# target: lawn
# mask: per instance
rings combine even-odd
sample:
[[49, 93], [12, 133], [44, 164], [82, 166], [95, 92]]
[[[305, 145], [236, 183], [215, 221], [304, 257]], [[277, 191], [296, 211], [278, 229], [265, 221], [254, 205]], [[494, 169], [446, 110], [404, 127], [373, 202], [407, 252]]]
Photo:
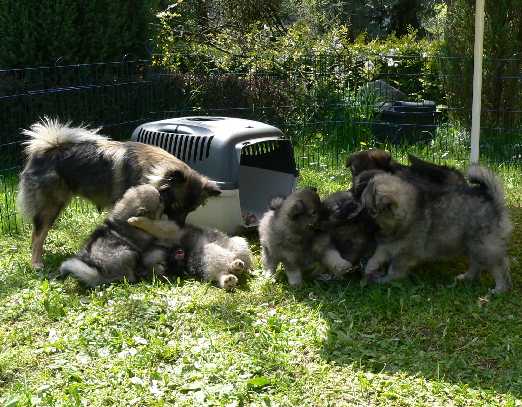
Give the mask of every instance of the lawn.
[[[386, 286], [362, 286], [356, 275], [342, 282], [308, 282], [300, 289], [289, 288], [282, 274], [274, 281], [260, 275], [259, 245], [252, 236], [256, 271], [232, 294], [208, 284], [190, 280], [142, 283], [134, 285], [118, 284], [91, 291], [82, 289], [73, 280], [59, 281], [52, 278], [61, 260], [74, 253], [102, 217], [92, 209], [80, 211], [72, 207], [66, 211], [47, 240], [44, 272], [39, 274], [30, 268], [29, 229], [18, 235], [1, 237], [0, 251], [0, 401], [7, 406], [45, 405], [128, 406], [194, 405], [325, 406], [360, 405], [455, 405], [460, 406], [491, 405], [522, 406], [522, 269], [520, 251], [522, 240], [522, 210], [514, 207], [520, 202], [520, 170], [499, 168], [505, 182], [515, 228], [510, 251], [515, 289], [509, 294], [491, 298], [486, 294], [494, 282], [488, 275], [475, 285], [454, 284], [454, 277], [466, 268], [464, 259], [419, 268], [409, 280]], [[345, 187], [349, 181], [342, 171], [301, 171], [301, 184], [316, 185], [323, 194]]]

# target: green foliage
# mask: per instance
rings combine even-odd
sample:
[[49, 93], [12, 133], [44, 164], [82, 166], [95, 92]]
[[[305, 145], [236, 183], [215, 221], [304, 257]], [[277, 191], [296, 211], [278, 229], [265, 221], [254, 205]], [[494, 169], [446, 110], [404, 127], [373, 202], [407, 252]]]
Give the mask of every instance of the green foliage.
[[[522, 67], [522, 60], [520, 56], [522, 49], [522, 0], [517, 0], [486, 1], [484, 38], [483, 87], [482, 105], [484, 125], [508, 127], [518, 126], [516, 111], [522, 110], [522, 98], [518, 77]], [[454, 0], [449, 4], [446, 25], [446, 42], [444, 50], [448, 58], [443, 68], [445, 74], [448, 99], [450, 105], [461, 108], [453, 113], [453, 117], [466, 124], [470, 123], [471, 115], [473, 68], [474, 24], [474, 3], [467, 0]]]
[[158, 43], [161, 55], [156, 63], [180, 73], [196, 73], [200, 79], [208, 75], [210, 81], [199, 81], [200, 87], [195, 91], [188, 86], [185, 91], [192, 92], [192, 102], [204, 110], [209, 107], [218, 107], [226, 100], [240, 107], [253, 106], [264, 106], [271, 110], [270, 122], [275, 123], [304, 123], [331, 120], [349, 122], [368, 122], [374, 113], [375, 100], [362, 97], [357, 92], [367, 82], [383, 78], [392, 85], [402, 90], [413, 100], [428, 99], [444, 103], [437, 57], [441, 44], [418, 39], [414, 30], [401, 38], [393, 35], [384, 40], [369, 40], [362, 35], [353, 43], [350, 38], [349, 28], [342, 25], [324, 33], [314, 31], [309, 24], [298, 22], [290, 26], [285, 33], [276, 35], [269, 27], [255, 25], [239, 38], [237, 32], [223, 30], [210, 41], [202, 41], [198, 38], [183, 36], [174, 27], [184, 15], [179, 11], [160, 14], [161, 28]]
[[151, 35], [152, 9], [157, 7], [158, 0], [141, 0], [137, 1], [121, 0], [70, 1], [66, 0], [32, 0], [28, 1], [4, 0], [0, 2], [0, 67], [14, 67], [53, 64], [58, 58], [63, 57], [65, 62], [77, 63], [121, 60], [124, 55], [144, 56], [148, 39]]

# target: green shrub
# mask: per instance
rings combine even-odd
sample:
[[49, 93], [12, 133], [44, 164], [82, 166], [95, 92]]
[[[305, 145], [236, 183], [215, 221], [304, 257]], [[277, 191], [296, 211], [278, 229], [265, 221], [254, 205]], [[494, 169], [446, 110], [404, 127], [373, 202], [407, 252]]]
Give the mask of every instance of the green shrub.
[[[520, 92], [519, 81], [522, 64], [520, 56], [522, 49], [522, 0], [499, 0], [486, 2], [485, 12], [483, 78], [482, 103], [482, 117], [484, 126], [501, 127], [513, 127], [519, 125], [522, 106], [522, 96]], [[450, 105], [460, 108], [452, 112], [453, 117], [467, 126], [471, 121], [473, 66], [474, 31], [475, 8], [470, 0], [455, 0], [450, 3], [446, 24], [446, 42], [444, 48], [447, 58], [443, 68], [448, 99]]]
[[81, 1], [59, 0], [1, 0], [0, 5], [0, 68], [54, 64], [58, 58], [63, 57], [64, 62], [75, 63], [121, 60], [125, 54], [131, 54], [137, 57], [145, 56], [147, 42], [151, 34], [152, 11], [157, 5], [158, 0], [101, 0]]

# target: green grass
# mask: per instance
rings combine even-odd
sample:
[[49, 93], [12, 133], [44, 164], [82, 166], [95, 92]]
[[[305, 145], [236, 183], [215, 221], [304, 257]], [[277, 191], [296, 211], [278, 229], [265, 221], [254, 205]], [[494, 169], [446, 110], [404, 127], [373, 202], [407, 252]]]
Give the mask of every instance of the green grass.
[[[342, 282], [309, 282], [301, 289], [290, 289], [281, 275], [275, 282], [260, 275], [258, 243], [252, 239], [256, 270], [238, 290], [230, 294], [209, 284], [190, 280], [142, 283], [134, 285], [118, 284], [91, 291], [81, 289], [73, 280], [59, 281], [52, 279], [61, 260], [74, 253], [102, 217], [92, 209], [78, 210], [71, 206], [51, 232], [46, 245], [45, 270], [39, 274], [30, 269], [29, 229], [18, 235], [1, 237], [0, 251], [0, 402], [7, 406], [53, 405], [76, 406], [133, 405], [137, 406], [188, 405], [324, 406], [361, 405], [417, 406], [422, 405], [493, 405], [522, 406], [522, 256], [522, 209], [512, 209], [515, 230], [510, 250], [515, 289], [512, 293], [491, 299], [486, 295], [493, 282], [489, 275], [474, 285], [454, 285], [454, 276], [467, 267], [462, 260], [419, 268], [409, 280], [386, 286], [362, 286], [356, 276]], [[344, 171], [302, 170], [301, 184], [316, 185], [323, 194], [346, 187], [349, 181]], [[520, 172], [500, 169], [511, 200], [518, 201]]]

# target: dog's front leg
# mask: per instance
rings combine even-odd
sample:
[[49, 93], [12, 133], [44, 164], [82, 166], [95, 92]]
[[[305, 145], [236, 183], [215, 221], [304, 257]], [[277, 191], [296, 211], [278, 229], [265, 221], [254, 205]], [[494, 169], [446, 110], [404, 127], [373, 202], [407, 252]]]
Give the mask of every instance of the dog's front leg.
[[315, 255], [319, 257], [321, 263], [325, 265], [331, 273], [332, 273], [337, 277], [344, 275], [352, 269], [352, 264], [341, 256], [340, 252], [334, 247], [328, 234], [324, 234], [317, 238], [313, 248]]
[[374, 281], [378, 283], [383, 284], [406, 277], [408, 275], [409, 271], [414, 264], [413, 262], [405, 258], [397, 257], [392, 260], [388, 268], [388, 271], [386, 275], [375, 278]]
[[376, 278], [378, 274], [381, 267], [389, 261], [389, 253], [383, 245], [377, 247], [375, 252], [368, 262], [365, 269], [364, 273], [366, 277], [371, 279]]
[[288, 280], [289, 285], [293, 287], [298, 287], [302, 285], [303, 281], [302, 273], [298, 266], [294, 265], [285, 265], [285, 270]]
[[174, 242], [178, 241], [181, 237], [181, 228], [175, 222], [168, 220], [153, 220], [149, 218], [145, 217], [131, 217], [126, 221], [132, 226], [142, 230], [154, 237], [161, 240], [165, 240], [170, 242]]

